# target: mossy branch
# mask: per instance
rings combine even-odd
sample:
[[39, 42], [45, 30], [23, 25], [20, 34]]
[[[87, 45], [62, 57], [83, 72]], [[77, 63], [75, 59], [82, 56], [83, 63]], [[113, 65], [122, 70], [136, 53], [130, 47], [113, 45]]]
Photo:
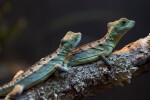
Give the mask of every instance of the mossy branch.
[[108, 58], [111, 62], [114, 68], [114, 74], [111, 76], [109, 75], [110, 71], [108, 70], [106, 65], [104, 65], [102, 61], [97, 61], [92, 63], [79, 66], [72, 67], [72, 73], [67, 75], [67, 77], [63, 79], [64, 78], [59, 78], [54, 76], [50, 76], [50, 78], [44, 82], [25, 91], [23, 93], [20, 97], [17, 98], [17, 100], [38, 100], [42, 99], [55, 100], [80, 100], [84, 99], [89, 96], [91, 96], [97, 93], [102, 92], [107, 89], [112, 88], [119, 85], [123, 86], [124, 83], [130, 83], [130, 80], [142, 75], [150, 71], [150, 33], [148, 36], [135, 42], [129, 44], [120, 50], [115, 52], [108, 57]]

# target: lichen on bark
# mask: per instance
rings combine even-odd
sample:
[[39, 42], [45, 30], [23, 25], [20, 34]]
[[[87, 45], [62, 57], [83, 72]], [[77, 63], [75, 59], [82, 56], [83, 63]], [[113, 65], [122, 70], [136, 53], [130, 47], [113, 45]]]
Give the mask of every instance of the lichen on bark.
[[53, 75], [49, 77], [49, 79], [40, 84], [33, 87], [23, 92], [21, 96], [16, 99], [19, 100], [31, 100], [29, 99], [36, 100], [42, 99], [55, 100], [79, 100], [84, 99], [97, 93], [102, 92], [107, 89], [112, 88], [119, 85], [121, 86], [125, 83], [130, 83], [131, 79], [133, 79], [144, 74], [145, 73], [150, 71], [149, 63], [150, 59], [150, 33], [148, 36], [142, 39], [140, 39], [135, 42], [129, 44], [120, 50], [116, 51], [109, 56], [108, 58], [111, 62], [113, 66], [113, 70], [114, 70], [112, 75], [110, 75], [110, 71], [108, 68], [101, 60], [87, 64], [72, 67], [72, 72], [66, 76], [68, 77], [63, 78], [57, 77]]

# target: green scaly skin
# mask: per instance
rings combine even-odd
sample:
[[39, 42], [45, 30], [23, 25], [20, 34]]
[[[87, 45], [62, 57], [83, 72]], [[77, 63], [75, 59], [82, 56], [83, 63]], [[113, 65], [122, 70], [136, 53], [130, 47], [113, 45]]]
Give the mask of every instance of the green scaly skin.
[[64, 37], [61, 41], [59, 48], [53, 53], [44, 58], [43, 58], [39, 61], [24, 72], [22, 71], [18, 72], [12, 81], [7, 84], [3, 85], [5, 86], [0, 87], [0, 96], [4, 96], [7, 95], [5, 99], [8, 100], [11, 98], [13, 98], [13, 95], [21, 94], [24, 89], [27, 89], [44, 81], [45, 80], [52, 74], [57, 70], [63, 71], [67, 71], [67, 68], [61, 67], [64, 65], [64, 61], [68, 53], [74, 49], [80, 41], [81, 37], [81, 33], [76, 33], [69, 31]]
[[101, 39], [84, 45], [79, 47], [78, 47], [68, 54], [67, 58], [66, 58], [65, 62], [68, 63], [68, 66], [73, 66], [87, 63], [95, 61], [99, 59], [103, 60], [108, 66], [112, 68], [111, 64], [110, 63], [106, 58], [106, 56], [108, 56], [112, 51], [115, 47], [116, 45], [125, 33], [128, 31], [134, 26], [135, 22], [133, 20], [129, 20], [126, 18], [122, 18], [113, 22], [109, 22], [107, 26], [108, 27], [108, 31], [106, 35]]

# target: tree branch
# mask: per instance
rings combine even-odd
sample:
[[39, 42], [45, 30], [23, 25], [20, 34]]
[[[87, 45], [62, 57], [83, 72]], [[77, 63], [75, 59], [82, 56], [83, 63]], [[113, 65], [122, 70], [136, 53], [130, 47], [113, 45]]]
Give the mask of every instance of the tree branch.
[[130, 80], [142, 75], [150, 71], [150, 33], [148, 36], [135, 42], [129, 44], [120, 50], [115, 52], [108, 57], [108, 58], [111, 62], [114, 68], [114, 73], [111, 77], [109, 74], [111, 72], [108, 70], [106, 65], [104, 65], [102, 61], [97, 61], [92, 63], [79, 66], [72, 67], [72, 73], [68, 74], [66, 78], [61, 78], [53, 76], [55, 75], [50, 76], [50, 78], [44, 82], [25, 91], [23, 93], [20, 97], [17, 98], [17, 100], [27, 100], [32, 99], [37, 100], [41, 99], [56, 100], [79, 100], [84, 99], [89, 96], [91, 96], [97, 93], [102, 92], [107, 89], [112, 88], [119, 85], [123, 86], [124, 83], [130, 83]]

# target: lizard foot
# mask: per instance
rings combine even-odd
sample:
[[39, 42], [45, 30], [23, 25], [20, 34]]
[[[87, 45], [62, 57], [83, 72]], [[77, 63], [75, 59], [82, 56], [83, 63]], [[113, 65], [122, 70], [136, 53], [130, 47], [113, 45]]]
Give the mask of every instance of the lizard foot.
[[5, 100], [12, 100], [18, 96], [23, 92], [24, 87], [20, 85], [16, 85], [12, 91], [5, 97]]

